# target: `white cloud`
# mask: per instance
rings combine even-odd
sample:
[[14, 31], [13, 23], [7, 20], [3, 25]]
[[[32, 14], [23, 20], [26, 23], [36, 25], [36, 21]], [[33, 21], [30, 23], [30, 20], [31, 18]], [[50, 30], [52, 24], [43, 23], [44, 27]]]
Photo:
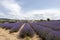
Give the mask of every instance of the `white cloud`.
[[[60, 18], [60, 10], [58, 9], [47, 9], [43, 10], [33, 10], [29, 12], [26, 13], [28, 14], [30, 19], [32, 18], [33, 19], [44, 19], [48, 18], [53, 19], [60, 19], [59, 16]], [[35, 17], [35, 15], [36, 15], [36, 16]]]
[[11, 18], [14, 19], [12, 18], [17, 19], [29, 19], [27, 20], [34, 19], [32, 20], [37, 19], [44, 19], [48, 18], [53, 19], [60, 19], [59, 16], [60, 18], [60, 9], [49, 9], [37, 10], [32, 10], [26, 13], [22, 13], [22, 9], [21, 11], [22, 8], [20, 4], [19, 6], [18, 2], [17, 4], [15, 0], [0, 0], [0, 5], [1, 5], [6, 9], [11, 10], [7, 13], [10, 15], [5, 15], [5, 13], [1, 12], [0, 11], [0, 15], [2, 15], [2, 16], [7, 18]]
[[38, 14], [58, 14], [56, 13], [60, 14], [60, 10], [58, 9], [45, 9], [41, 10], [33, 10], [27, 13]]
[[19, 3], [14, 2], [16, 1], [14, 0], [1, 0], [3, 1], [0, 0], [1, 1], [0, 4], [1, 5], [6, 9], [10, 10], [9, 11], [8, 14], [10, 14], [5, 16], [7, 16], [10, 18], [9, 16], [12, 16], [12, 18], [15, 18], [16, 19], [17, 17], [17, 19], [23, 15], [21, 12], [21, 6], [17, 4]]
[[[2, 2], [2, 4], [5, 8], [9, 9], [12, 12], [13, 12], [12, 15], [17, 15], [17, 13], [20, 13], [21, 12], [21, 6], [16, 3], [13, 2], [13, 3], [9, 1], [6, 1], [6, 2], [4, 1], [4, 2]], [[11, 13], [10, 13], [11, 14]], [[14, 14], [15, 13], [15, 14]], [[19, 14], [18, 15], [19, 15]]]

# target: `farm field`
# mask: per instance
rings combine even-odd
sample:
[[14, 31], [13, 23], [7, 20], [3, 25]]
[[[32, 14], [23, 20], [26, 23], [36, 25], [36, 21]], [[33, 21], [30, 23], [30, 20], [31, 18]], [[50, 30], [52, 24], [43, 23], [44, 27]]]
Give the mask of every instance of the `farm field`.
[[3, 23], [0, 23], [0, 40], [60, 40], [60, 21], [56, 20], [54, 21], [50, 21], [36, 22], [31, 22], [33, 23], [29, 22], [31, 23], [26, 22], [28, 23], [23, 22], [19, 22], [11, 23], [7, 22]]
[[19, 32], [11, 33], [10, 35], [9, 31], [11, 30], [5, 30], [7, 29], [0, 28], [0, 40], [42, 40], [42, 38], [39, 38], [38, 35], [33, 35], [35, 36], [31, 38], [27, 36], [28, 37], [23, 38], [19, 38], [17, 37]]
[[0, 40], [60, 40], [60, 0], [0, 0]]

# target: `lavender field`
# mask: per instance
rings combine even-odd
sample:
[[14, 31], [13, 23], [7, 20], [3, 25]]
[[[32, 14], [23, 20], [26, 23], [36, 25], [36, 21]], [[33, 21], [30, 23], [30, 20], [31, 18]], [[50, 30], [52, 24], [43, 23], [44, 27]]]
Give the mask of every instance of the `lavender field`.
[[58, 20], [54, 20], [56, 21], [49, 21], [35, 22], [20, 22], [10, 23], [8, 22], [0, 23], [0, 40], [60, 40], [60, 21]]
[[60, 0], [0, 0], [0, 40], [60, 40]]

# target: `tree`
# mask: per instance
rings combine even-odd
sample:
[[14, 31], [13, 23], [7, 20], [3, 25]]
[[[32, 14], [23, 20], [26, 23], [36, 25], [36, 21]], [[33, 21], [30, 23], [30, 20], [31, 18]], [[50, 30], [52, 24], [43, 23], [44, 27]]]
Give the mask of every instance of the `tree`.
[[50, 21], [49, 17], [48, 19], [47, 17], [47, 21]]

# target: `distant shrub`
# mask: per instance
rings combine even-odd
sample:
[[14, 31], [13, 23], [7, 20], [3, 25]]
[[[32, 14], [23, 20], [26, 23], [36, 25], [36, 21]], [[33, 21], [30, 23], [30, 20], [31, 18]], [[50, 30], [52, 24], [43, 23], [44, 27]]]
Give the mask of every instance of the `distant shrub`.
[[40, 19], [40, 21], [43, 21], [43, 19]]
[[50, 21], [49, 17], [48, 19], [47, 17], [47, 21]]
[[6, 21], [0, 20], [0, 23], [4, 23]]

